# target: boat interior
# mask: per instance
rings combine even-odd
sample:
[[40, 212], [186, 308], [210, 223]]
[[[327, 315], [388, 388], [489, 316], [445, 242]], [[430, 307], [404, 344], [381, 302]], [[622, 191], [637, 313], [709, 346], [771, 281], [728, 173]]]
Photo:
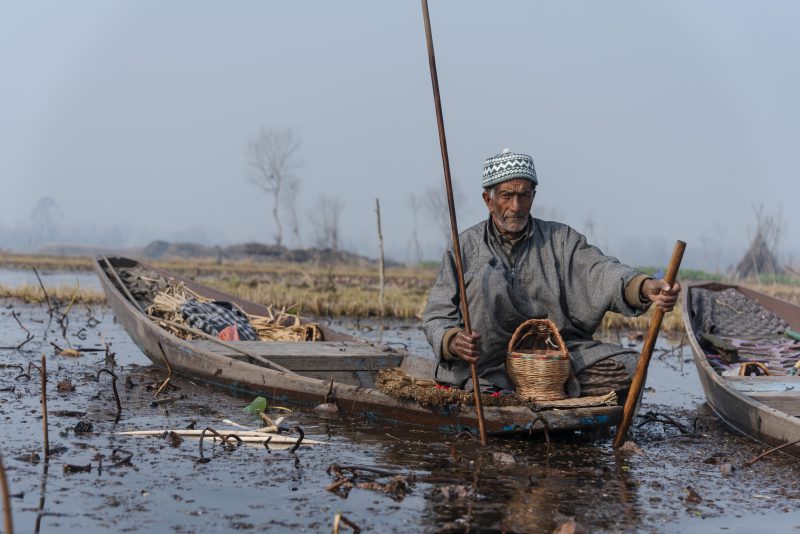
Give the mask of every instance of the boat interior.
[[718, 375], [723, 378], [730, 387], [766, 405], [796, 416], [800, 415], [800, 341], [791, 337], [791, 326], [787, 320], [737, 288], [720, 286], [719, 288], [692, 287], [688, 296], [692, 329], [707, 361]]

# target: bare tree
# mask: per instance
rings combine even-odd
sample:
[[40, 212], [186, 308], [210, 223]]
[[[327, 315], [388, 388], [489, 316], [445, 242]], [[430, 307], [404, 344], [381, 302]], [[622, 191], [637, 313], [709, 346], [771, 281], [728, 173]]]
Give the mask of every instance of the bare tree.
[[293, 177], [285, 183], [285, 196], [286, 200], [285, 207], [288, 213], [292, 236], [293, 236], [296, 246], [302, 247], [302, 240], [300, 230], [299, 219], [297, 213], [297, 198], [300, 187], [300, 182], [298, 178]]
[[344, 203], [341, 199], [321, 196], [312, 215], [312, 220], [315, 226], [316, 244], [319, 248], [328, 248], [334, 250], [338, 250], [340, 241], [340, 217], [344, 207]]
[[[426, 215], [434, 222], [441, 232], [446, 242], [450, 242], [452, 238], [452, 234], [449, 215], [449, 209], [444, 184], [437, 186], [431, 186], [426, 188], [422, 202], [422, 208]], [[463, 192], [456, 186], [456, 182], [453, 182], [453, 197], [457, 213], [459, 206], [463, 205], [465, 200]]]
[[273, 197], [273, 207], [272, 211], [276, 232], [275, 236], [278, 247], [282, 244], [283, 236], [283, 230], [279, 215], [279, 207], [283, 190], [291, 181], [300, 181], [294, 176], [294, 172], [300, 163], [297, 159], [297, 153], [301, 145], [300, 140], [291, 129], [262, 129], [250, 138], [247, 148], [247, 156], [251, 174], [249, 181], [260, 188]]
[[413, 193], [408, 196], [408, 204], [411, 211], [412, 221], [412, 233], [411, 237], [414, 254], [414, 259], [416, 264], [420, 263], [422, 257], [421, 248], [418, 237], [418, 225], [419, 213], [421, 205], [421, 199], [415, 194]]
[[33, 247], [53, 237], [55, 225], [54, 215], [58, 210], [58, 204], [50, 197], [45, 196], [39, 198], [31, 213], [32, 227], [30, 238], [29, 246]]

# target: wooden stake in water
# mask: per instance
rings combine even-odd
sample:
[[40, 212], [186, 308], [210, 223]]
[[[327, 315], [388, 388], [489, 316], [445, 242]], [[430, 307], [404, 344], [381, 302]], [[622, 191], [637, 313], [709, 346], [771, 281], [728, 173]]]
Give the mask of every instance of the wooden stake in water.
[[377, 229], [379, 242], [379, 299], [380, 313], [381, 317], [385, 317], [385, 303], [384, 299], [385, 287], [385, 272], [384, 249], [384, 245], [381, 226], [381, 216], [379, 199], [376, 198]]
[[13, 525], [11, 511], [10, 494], [6, 474], [2, 460], [2, 456], [0, 454], [0, 487], [2, 488], [3, 496], [4, 527], [4, 532], [9, 534], [13, 533]]
[[47, 381], [46, 370], [46, 356], [42, 353], [41, 360], [41, 367], [40, 371], [41, 377], [41, 400], [43, 419], [44, 452], [46, 459], [49, 455], [49, 444], [48, 427], [47, 408], [46, 385]]

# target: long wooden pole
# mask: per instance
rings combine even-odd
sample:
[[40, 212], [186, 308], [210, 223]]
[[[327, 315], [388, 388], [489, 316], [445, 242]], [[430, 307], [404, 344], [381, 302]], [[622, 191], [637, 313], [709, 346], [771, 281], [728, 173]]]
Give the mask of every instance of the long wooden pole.
[[[462, 260], [459, 241], [449, 161], [440, 95], [428, 6], [427, 0], [421, 0], [423, 13], [430, 69], [436, 113], [446, 189], [449, 211], [453, 248], [453, 253], [455, 258], [464, 329], [467, 334], [471, 334], [471, 328], [463, 272]], [[483, 446], [487, 445], [487, 440], [476, 365], [472, 363], [471, 368], [474, 396], [479, 425], [480, 439]]]
[[[647, 371], [664, 315], [664, 311], [656, 307], [653, 312], [648, 331], [625, 404], [622, 422], [618, 425], [613, 444], [614, 448], [618, 448], [624, 444], [641, 393], [646, 379]], [[677, 240], [665, 275], [664, 280], [671, 285], [675, 282], [685, 249], [687, 243]]]

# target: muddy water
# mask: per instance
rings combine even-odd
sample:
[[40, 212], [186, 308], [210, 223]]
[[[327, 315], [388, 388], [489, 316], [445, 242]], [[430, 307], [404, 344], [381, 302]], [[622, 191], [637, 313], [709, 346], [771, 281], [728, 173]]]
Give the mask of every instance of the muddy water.
[[[222, 418], [255, 425], [242, 410], [251, 399], [175, 377], [166, 395], [177, 400], [154, 407], [152, 385], [165, 379], [166, 371], [151, 366], [104, 307], [72, 309], [66, 331], [48, 318], [47, 307], [0, 301], [0, 346], [16, 346], [27, 336], [12, 316], [12, 310], [35, 337], [19, 349], [0, 349], [0, 446], [10, 485], [16, 531], [67, 532], [131, 531], [220, 532], [231, 530], [330, 532], [337, 511], [366, 531], [439, 532], [491, 531], [550, 532], [570, 516], [593, 532], [730, 532], [791, 531], [800, 525], [797, 460], [775, 454], [746, 469], [742, 463], [764, 449], [724, 429], [706, 408], [688, 349], [674, 348], [678, 341], [663, 340], [653, 361], [642, 411], [668, 416], [695, 433], [685, 437], [675, 426], [653, 422], [632, 430], [641, 452], [614, 453], [607, 435], [554, 439], [549, 452], [544, 441], [492, 441], [486, 450], [468, 436], [441, 435], [359, 419], [321, 419], [309, 410], [293, 411], [286, 423], [299, 425], [308, 437], [325, 443], [288, 452], [249, 444], [231, 449], [207, 441], [201, 458], [197, 439], [176, 443], [159, 437], [139, 438], [116, 435], [122, 430], [221, 426]], [[369, 338], [422, 352], [426, 345], [416, 325], [392, 324], [382, 331], [374, 322], [344, 320], [332, 325]], [[327, 469], [331, 464], [367, 466], [406, 475], [388, 494], [377, 484], [326, 491], [337, 477]], [[27, 378], [28, 363], [39, 363], [44, 352], [47, 359], [48, 422], [51, 458], [43, 462], [40, 384], [35, 368]], [[99, 349], [75, 359], [57, 355], [51, 344]], [[97, 372], [106, 367], [116, 374], [122, 409], [118, 422], [110, 375]], [[73, 392], [58, 392], [57, 384], [68, 378], [75, 387]], [[90, 433], [75, 433], [77, 423], [91, 423]], [[113, 361], [105, 357], [106, 342], [115, 355]], [[375, 481], [386, 484], [390, 476]]]

